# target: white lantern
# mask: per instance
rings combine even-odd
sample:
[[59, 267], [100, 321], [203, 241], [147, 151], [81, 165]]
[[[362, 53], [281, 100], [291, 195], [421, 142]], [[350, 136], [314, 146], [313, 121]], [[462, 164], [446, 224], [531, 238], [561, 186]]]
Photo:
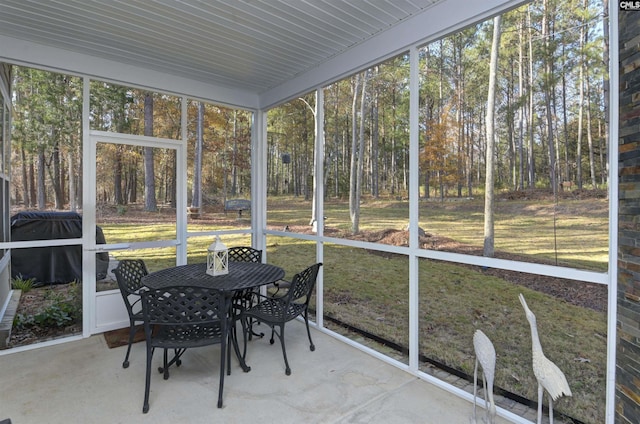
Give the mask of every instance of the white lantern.
[[222, 242], [218, 236], [216, 236], [216, 240], [209, 246], [207, 256], [207, 264], [206, 273], [213, 276], [225, 275], [228, 274], [228, 249]]

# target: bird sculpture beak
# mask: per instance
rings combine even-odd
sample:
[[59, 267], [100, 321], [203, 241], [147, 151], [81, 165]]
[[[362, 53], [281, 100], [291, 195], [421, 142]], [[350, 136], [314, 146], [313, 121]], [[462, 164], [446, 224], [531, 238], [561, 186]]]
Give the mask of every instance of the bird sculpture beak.
[[530, 311], [526, 302], [523, 295], [520, 292], [519, 297], [520, 302], [525, 310], [526, 311]]
[[535, 315], [529, 308], [522, 294], [519, 294], [519, 298], [522, 305], [524, 309], [526, 318], [530, 323], [534, 323], [535, 324], [536, 319]]

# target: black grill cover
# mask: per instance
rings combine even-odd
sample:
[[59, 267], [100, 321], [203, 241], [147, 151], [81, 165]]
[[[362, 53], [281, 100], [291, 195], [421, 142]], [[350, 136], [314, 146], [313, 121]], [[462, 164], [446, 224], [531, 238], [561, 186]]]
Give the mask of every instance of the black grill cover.
[[[37, 285], [56, 283], [65, 283], [82, 280], [82, 246], [78, 245], [48, 247], [11, 249], [11, 266], [12, 278], [20, 277], [25, 279], [34, 278]], [[76, 238], [82, 238], [82, 218], [80, 214], [73, 212], [50, 212], [27, 211], [18, 213], [11, 217], [11, 241], [25, 241]], [[101, 280], [106, 277], [109, 259], [108, 252], [96, 253], [96, 280]], [[96, 244], [105, 244], [104, 234], [100, 227], [96, 227]]]

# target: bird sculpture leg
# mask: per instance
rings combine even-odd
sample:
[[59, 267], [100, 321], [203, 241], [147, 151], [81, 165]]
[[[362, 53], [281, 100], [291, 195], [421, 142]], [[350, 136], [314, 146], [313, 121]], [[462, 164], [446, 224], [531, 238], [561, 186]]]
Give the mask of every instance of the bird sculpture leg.
[[490, 423], [489, 418], [489, 404], [487, 396], [487, 383], [486, 376], [483, 369], [483, 386], [485, 405], [485, 423], [489, 424]]
[[493, 398], [493, 384], [491, 384], [488, 389], [487, 392], [489, 399], [487, 405], [487, 423], [490, 424], [494, 424], [495, 422], [496, 411], [495, 402]]
[[549, 423], [552, 424], [553, 424], [553, 400], [551, 396], [549, 396]]
[[537, 420], [537, 424], [542, 424], [542, 413], [543, 393], [543, 387], [539, 382], [538, 387], [538, 407]]
[[471, 419], [472, 424], [476, 424], [476, 407], [477, 401], [476, 397], [477, 393], [477, 380], [478, 364], [478, 360], [477, 358], [475, 362], [474, 375], [474, 396], [473, 394], [474, 400], [474, 404], [472, 420]]

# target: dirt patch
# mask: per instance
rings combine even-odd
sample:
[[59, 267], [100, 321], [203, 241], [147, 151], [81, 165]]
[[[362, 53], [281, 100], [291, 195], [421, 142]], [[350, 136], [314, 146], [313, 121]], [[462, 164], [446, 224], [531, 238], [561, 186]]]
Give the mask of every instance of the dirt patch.
[[592, 190], [574, 188], [572, 189], [559, 190], [555, 195], [549, 190], [542, 189], [528, 190], [518, 190], [501, 193], [497, 196], [496, 195], [497, 200], [552, 200], [556, 199], [561, 200], [575, 200], [592, 199], [596, 198], [603, 199], [607, 198], [608, 192], [600, 189]]

